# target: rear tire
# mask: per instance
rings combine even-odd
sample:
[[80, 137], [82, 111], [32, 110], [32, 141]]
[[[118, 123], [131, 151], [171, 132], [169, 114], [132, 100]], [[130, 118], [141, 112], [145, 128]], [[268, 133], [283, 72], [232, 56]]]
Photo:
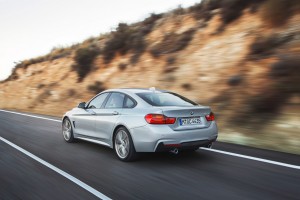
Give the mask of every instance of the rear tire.
[[114, 136], [114, 149], [116, 154], [121, 161], [129, 162], [132, 161], [136, 160], [138, 158], [138, 154], [135, 150], [133, 142], [130, 134], [128, 130], [124, 127], [119, 127], [121, 128], [118, 128]]
[[69, 143], [75, 142], [75, 139], [73, 134], [73, 130], [70, 120], [68, 118], [64, 118], [63, 122], [62, 123], [62, 132], [64, 140]]

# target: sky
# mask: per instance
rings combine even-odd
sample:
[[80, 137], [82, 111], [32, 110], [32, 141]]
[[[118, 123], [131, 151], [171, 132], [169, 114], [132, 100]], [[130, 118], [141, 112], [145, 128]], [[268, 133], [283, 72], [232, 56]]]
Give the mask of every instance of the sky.
[[14, 67], [16, 62], [47, 54], [54, 47], [68, 46], [82, 41], [92, 36], [96, 36], [109, 31], [116, 27], [119, 22], [133, 23], [142, 20], [151, 13], [159, 13], [168, 11], [179, 6], [187, 7], [199, 2], [201, 0], [0, 0], [0, 80], [7, 78], [11, 73], [12, 68]]

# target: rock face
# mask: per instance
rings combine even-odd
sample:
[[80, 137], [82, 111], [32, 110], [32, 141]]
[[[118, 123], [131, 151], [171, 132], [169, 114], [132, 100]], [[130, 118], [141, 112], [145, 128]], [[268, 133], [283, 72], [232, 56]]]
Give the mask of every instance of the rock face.
[[[0, 109], [11, 109], [60, 116], [66, 111], [83, 101], [87, 101], [98, 92], [106, 88], [141, 87], [147, 88], [152, 87], [171, 90], [205, 105], [210, 105], [216, 114], [219, 123], [222, 140], [231, 141], [261, 146], [299, 153], [300, 149], [299, 139], [300, 118], [299, 73], [300, 62], [294, 57], [300, 53], [300, 14], [294, 14], [282, 25], [278, 27], [271, 27], [262, 19], [259, 8], [255, 13], [250, 7], [243, 10], [241, 16], [225, 26], [222, 21], [222, 12], [219, 8], [211, 10], [209, 19], [195, 17], [195, 11], [188, 9], [182, 11], [176, 10], [161, 16], [152, 16], [143, 22], [123, 27], [118, 33], [132, 33], [126, 30], [137, 30], [132, 40], [131, 35], [124, 37], [138, 46], [131, 45], [130, 50], [124, 50], [124, 43], [120, 49], [113, 52], [112, 58], [106, 59], [107, 43], [116, 33], [109, 34], [87, 40], [78, 46], [52, 52], [43, 59], [15, 69], [11, 78], [0, 83]], [[90, 64], [86, 61], [90, 68], [83, 79], [79, 81], [76, 69], [76, 48], [100, 48], [99, 52]], [[280, 72], [286, 72], [281, 76], [274, 76], [274, 69]], [[270, 142], [270, 134], [276, 141]], [[142, 43], [144, 48], [139, 48]], [[288, 70], [282, 69], [288, 66]], [[150, 23], [149, 19], [154, 21]]]

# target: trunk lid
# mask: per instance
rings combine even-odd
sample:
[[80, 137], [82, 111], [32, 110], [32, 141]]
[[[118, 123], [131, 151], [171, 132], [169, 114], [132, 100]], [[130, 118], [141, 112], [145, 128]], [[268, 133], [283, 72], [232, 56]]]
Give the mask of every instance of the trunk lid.
[[[170, 106], [166, 107], [159, 107], [162, 111], [165, 116], [170, 117], [175, 117], [177, 121], [173, 124], [167, 125], [171, 128], [176, 131], [194, 129], [200, 129], [209, 127], [211, 122], [207, 121], [205, 117], [206, 115], [210, 114], [211, 110], [210, 107], [206, 106], [176, 107], [178, 106]], [[185, 122], [190, 121], [192, 120], [196, 124], [185, 124]], [[201, 119], [199, 123], [198, 119]], [[196, 122], [197, 119], [197, 123]]]

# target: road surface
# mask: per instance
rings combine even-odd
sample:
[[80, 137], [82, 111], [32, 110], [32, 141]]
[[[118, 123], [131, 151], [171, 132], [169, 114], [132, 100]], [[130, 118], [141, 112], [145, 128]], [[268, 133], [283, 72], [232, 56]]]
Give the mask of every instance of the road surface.
[[46, 116], [33, 117], [29, 114], [14, 113], [0, 110], [0, 199], [6, 200], [17, 199], [44, 199], [110, 199], [180, 199], [269, 199], [300, 199], [300, 156], [296, 155], [277, 152], [224, 143], [216, 142], [213, 147], [217, 152], [200, 149], [196, 153], [173, 155], [167, 153], [143, 154], [142, 158], [135, 162], [127, 163], [119, 161], [111, 149], [95, 144], [82, 141], [70, 144], [65, 142], [62, 137], [60, 119]]

